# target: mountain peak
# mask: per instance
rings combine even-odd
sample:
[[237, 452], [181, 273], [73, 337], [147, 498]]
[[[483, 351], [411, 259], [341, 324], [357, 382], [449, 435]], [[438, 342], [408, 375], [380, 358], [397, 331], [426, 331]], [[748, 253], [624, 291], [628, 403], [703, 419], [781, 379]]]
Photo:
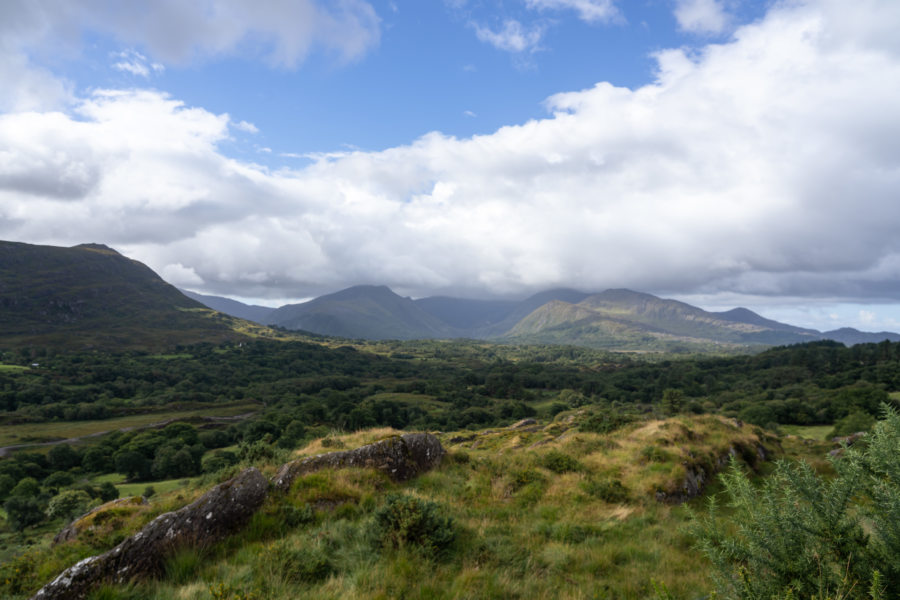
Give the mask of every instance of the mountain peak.
[[76, 249], [81, 249], [93, 251], [105, 254], [116, 255], [120, 255], [117, 251], [103, 244], [97, 243], [84, 243], [72, 247]]

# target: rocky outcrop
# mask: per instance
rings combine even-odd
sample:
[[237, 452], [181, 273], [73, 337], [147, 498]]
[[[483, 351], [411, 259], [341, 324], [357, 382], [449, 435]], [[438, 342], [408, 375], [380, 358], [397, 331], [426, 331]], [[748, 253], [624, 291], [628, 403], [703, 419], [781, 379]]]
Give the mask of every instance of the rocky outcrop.
[[[31, 600], [82, 600], [95, 587], [104, 582], [118, 583], [159, 575], [163, 570], [166, 558], [179, 548], [186, 547], [201, 548], [217, 542], [242, 527], [262, 505], [268, 495], [269, 483], [257, 469], [251, 467], [229, 481], [217, 486], [186, 507], [157, 517], [140, 531], [106, 553], [84, 559], [65, 571], [35, 594]], [[383, 471], [396, 481], [404, 481], [438, 465], [445, 452], [437, 438], [430, 434], [418, 433], [391, 437], [357, 449], [324, 454], [285, 464], [272, 482], [280, 489], [287, 490], [296, 476], [325, 468], [356, 467], [370, 467]], [[61, 542], [78, 532], [75, 526], [70, 533], [60, 533]], [[73, 525], [90, 517], [91, 513], [80, 518]]]
[[105, 520], [101, 515], [105, 515], [116, 509], [134, 509], [139, 506], [148, 504], [146, 498], [139, 496], [133, 496], [131, 497], [121, 498], [107, 502], [91, 510], [75, 519], [65, 527], [54, 537], [53, 544], [57, 544], [70, 541], [76, 539], [81, 532], [92, 528], [98, 523]]
[[298, 476], [328, 468], [344, 468], [349, 467], [374, 468], [385, 473], [395, 481], [404, 481], [437, 466], [445, 452], [440, 442], [435, 436], [425, 433], [411, 433], [398, 436], [393, 436], [353, 450], [322, 454], [291, 462], [282, 466], [273, 480], [274, 486], [281, 491], [287, 491]]
[[[737, 456], [736, 449], [732, 446], [726, 454], [719, 456], [711, 466], [705, 466], [701, 464], [692, 464], [684, 463], [686, 471], [685, 477], [677, 491], [671, 492], [657, 491], [655, 495], [657, 501], [673, 504], [678, 504], [686, 502], [700, 495], [711, 479], [726, 467], [731, 459]], [[759, 461], [767, 461], [771, 453], [759, 443], [752, 450]], [[744, 452], [744, 459], [748, 456]]]
[[857, 432], [848, 436], [836, 437], [832, 438], [832, 442], [838, 445], [838, 447], [831, 450], [828, 454], [832, 457], [838, 457], [842, 455], [847, 448], [853, 445], [861, 439], [865, 438], [867, 432]]
[[31, 600], [79, 600], [85, 597], [91, 589], [103, 582], [122, 582], [160, 574], [165, 560], [177, 548], [186, 546], [201, 547], [215, 543], [244, 525], [262, 504], [268, 494], [268, 481], [256, 468], [250, 468], [228, 481], [217, 486], [186, 507], [159, 516], [137, 533], [106, 553], [84, 559], [65, 571], [35, 594]]

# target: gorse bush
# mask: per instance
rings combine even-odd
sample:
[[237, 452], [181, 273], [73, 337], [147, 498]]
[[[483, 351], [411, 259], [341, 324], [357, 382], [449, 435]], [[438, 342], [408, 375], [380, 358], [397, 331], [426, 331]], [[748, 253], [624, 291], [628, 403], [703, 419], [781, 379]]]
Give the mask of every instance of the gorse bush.
[[833, 461], [837, 475], [828, 482], [804, 463], [779, 462], [774, 473], [757, 489], [734, 462], [721, 478], [733, 513], [734, 527], [724, 527], [716, 515], [716, 504], [711, 500], [709, 516], [695, 518], [693, 530], [701, 548], [714, 564], [716, 585], [723, 597], [744, 599], [799, 598], [896, 598], [900, 593], [900, 476], [900, 414], [885, 406], [885, 419], [876, 425], [866, 446], [861, 449], [851, 448]]
[[456, 537], [456, 527], [451, 517], [442, 514], [442, 507], [436, 503], [411, 496], [394, 494], [387, 497], [385, 504], [375, 511], [370, 527], [370, 534], [375, 545], [380, 548], [398, 549], [403, 548], [417, 548], [429, 555], [439, 555], [449, 550]]

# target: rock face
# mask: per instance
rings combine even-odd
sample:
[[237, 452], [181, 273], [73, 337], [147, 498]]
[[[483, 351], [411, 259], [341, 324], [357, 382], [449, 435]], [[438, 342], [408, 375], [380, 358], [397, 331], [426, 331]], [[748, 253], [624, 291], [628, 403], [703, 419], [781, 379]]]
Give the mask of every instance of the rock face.
[[[680, 504], [688, 501], [700, 495], [709, 481], [727, 466], [731, 458], [738, 456], [735, 448], [731, 447], [726, 455], [719, 456], [711, 470], [701, 465], [686, 465], [686, 476], [677, 492], [667, 493], [663, 491], [657, 491], [655, 495], [657, 501], [672, 504]], [[765, 447], [760, 444], [753, 449], [757, 458], [762, 461], [768, 460], [770, 453]]]
[[281, 491], [287, 491], [298, 476], [327, 468], [360, 467], [365, 468], [375, 468], [385, 473], [394, 481], [404, 481], [433, 468], [439, 464], [444, 454], [444, 450], [437, 437], [426, 433], [412, 433], [392, 437], [352, 450], [327, 453], [291, 462], [283, 465], [273, 480], [274, 486]]
[[121, 582], [159, 574], [163, 567], [165, 558], [175, 549], [185, 546], [200, 547], [214, 543], [241, 527], [262, 504], [268, 494], [268, 481], [256, 468], [250, 468], [228, 481], [217, 486], [189, 505], [177, 511], [160, 515], [137, 533], [106, 553], [84, 559], [65, 571], [35, 594], [31, 600], [79, 600], [85, 597], [92, 588], [104, 581]]

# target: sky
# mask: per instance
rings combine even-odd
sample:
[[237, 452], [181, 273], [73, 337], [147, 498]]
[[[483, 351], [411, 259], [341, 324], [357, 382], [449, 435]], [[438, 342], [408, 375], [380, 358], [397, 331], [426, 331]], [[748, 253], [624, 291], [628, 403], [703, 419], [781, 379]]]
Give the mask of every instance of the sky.
[[158, 0], [3, 0], [0, 11], [0, 239], [50, 245], [102, 243], [148, 265], [174, 286], [276, 306], [359, 284], [386, 284], [402, 295], [520, 298], [554, 286], [596, 291], [623, 287], [686, 301], [713, 311], [745, 306], [767, 317], [824, 330], [848, 325], [869, 331], [900, 329], [900, 2], [890, 0]]

